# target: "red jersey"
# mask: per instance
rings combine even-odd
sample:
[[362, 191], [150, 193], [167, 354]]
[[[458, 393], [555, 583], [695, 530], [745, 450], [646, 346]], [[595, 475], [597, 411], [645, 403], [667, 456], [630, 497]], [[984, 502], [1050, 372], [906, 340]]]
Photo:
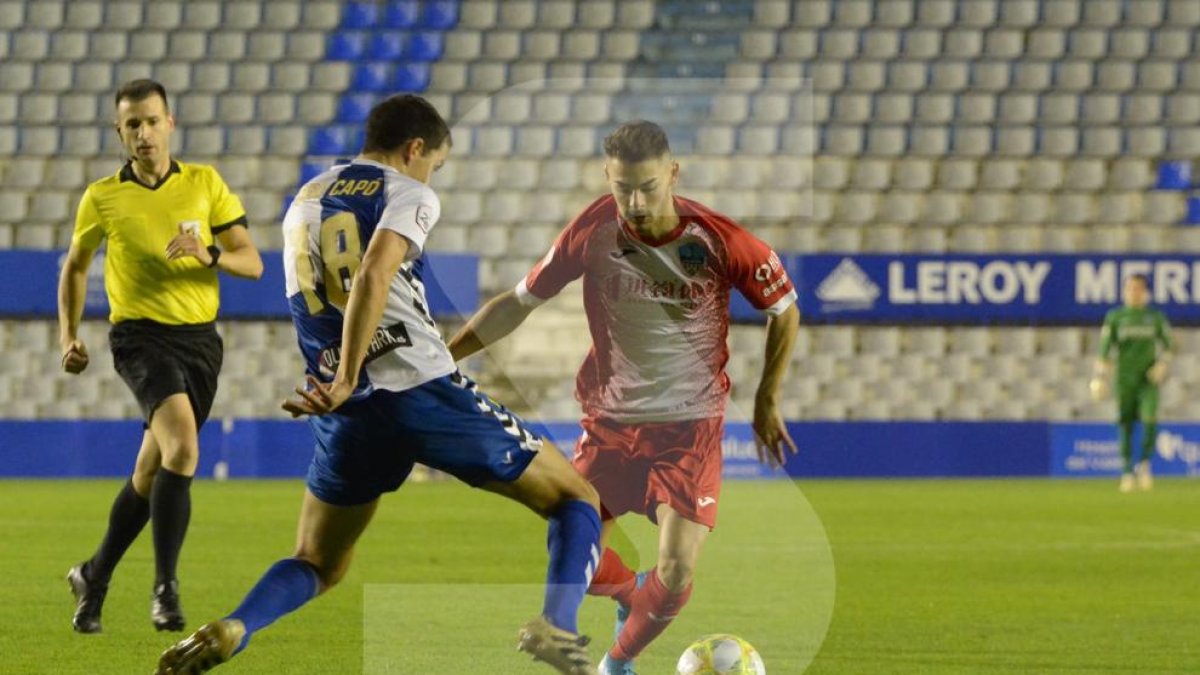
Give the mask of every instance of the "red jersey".
[[678, 197], [673, 198], [680, 225], [658, 242], [644, 240], [620, 218], [615, 200], [607, 195], [590, 204], [561, 232], [550, 250], [515, 289], [520, 302], [530, 306], [551, 298], [574, 279], [583, 278], [585, 308], [593, 344], [578, 374], [575, 393], [586, 415], [629, 423], [689, 420], [723, 416], [730, 384], [726, 373], [730, 291], [736, 287], [754, 307], [778, 315], [796, 301], [796, 293], [776, 253], [732, 220], [693, 201]]

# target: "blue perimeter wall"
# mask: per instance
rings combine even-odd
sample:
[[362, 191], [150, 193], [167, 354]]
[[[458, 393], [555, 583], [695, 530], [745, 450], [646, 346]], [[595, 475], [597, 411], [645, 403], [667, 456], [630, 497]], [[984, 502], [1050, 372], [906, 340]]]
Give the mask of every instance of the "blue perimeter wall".
[[[758, 464], [751, 428], [745, 423], [727, 423], [723, 446], [726, 478], [837, 477], [1077, 477], [1118, 475], [1122, 467], [1114, 426], [1096, 423], [1004, 422], [805, 421], [788, 423], [801, 452], [789, 460], [784, 473]], [[125, 476], [131, 471], [142, 431], [140, 421], [4, 421], [0, 421], [0, 477], [80, 478]], [[210, 422], [201, 432], [200, 477], [213, 477], [216, 471], [233, 478], [292, 478], [305, 476], [313, 445], [307, 424], [298, 421], [229, 419]], [[1157, 474], [1200, 476], [1200, 424], [1161, 424], [1152, 464]], [[576, 422], [539, 424], [538, 429], [569, 454], [581, 430]]]
[[[794, 477], [961, 477], [1114, 475], [1121, 468], [1114, 427], [1104, 424], [1029, 422], [841, 422], [803, 421], [788, 424], [801, 452], [790, 460], [785, 471]], [[141, 435], [140, 421], [24, 421], [0, 420], [0, 477], [113, 477], [129, 474]], [[293, 478], [305, 475], [313, 443], [306, 423], [293, 420], [213, 420], [202, 430], [200, 476], [211, 477], [218, 466], [232, 478]], [[1154, 467], [1162, 475], [1200, 475], [1200, 425], [1163, 425], [1158, 441]], [[748, 423], [729, 423], [724, 443], [725, 475], [730, 478], [765, 478], [785, 475], [758, 465]], [[542, 425], [541, 430], [569, 453], [580, 432], [575, 421]]]

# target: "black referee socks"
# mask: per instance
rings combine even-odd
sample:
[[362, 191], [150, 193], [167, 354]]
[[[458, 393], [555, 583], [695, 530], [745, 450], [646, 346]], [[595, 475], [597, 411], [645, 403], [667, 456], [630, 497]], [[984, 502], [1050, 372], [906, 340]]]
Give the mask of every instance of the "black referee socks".
[[190, 487], [193, 477], [181, 475], [160, 467], [154, 479], [149, 500], [156, 562], [156, 586], [176, 579], [176, 567], [190, 518]]
[[136, 493], [131, 478], [124, 486], [115, 499], [111, 508], [108, 529], [97, 551], [85, 566], [84, 573], [88, 581], [103, 584], [107, 584], [121, 558], [140, 533], [150, 518], [150, 505], [148, 499]]

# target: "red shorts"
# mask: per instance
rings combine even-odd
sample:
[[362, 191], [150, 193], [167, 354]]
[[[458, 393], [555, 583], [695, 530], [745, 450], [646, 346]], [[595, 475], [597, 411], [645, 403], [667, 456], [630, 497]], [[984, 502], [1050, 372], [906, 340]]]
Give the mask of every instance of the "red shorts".
[[625, 424], [601, 418], [585, 417], [582, 421], [584, 432], [577, 444], [573, 465], [598, 491], [602, 505], [602, 517], [607, 520], [629, 512], [645, 515], [656, 523], [656, 505], [665, 504], [687, 519], [714, 528], [721, 483], [723, 418], [712, 418], [672, 422]]

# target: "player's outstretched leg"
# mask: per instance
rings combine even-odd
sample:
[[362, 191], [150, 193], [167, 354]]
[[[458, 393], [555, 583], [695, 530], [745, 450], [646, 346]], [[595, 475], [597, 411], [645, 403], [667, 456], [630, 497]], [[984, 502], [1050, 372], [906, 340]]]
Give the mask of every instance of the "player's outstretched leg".
[[[630, 614], [630, 605], [633, 593], [644, 584], [647, 573], [635, 573], [612, 548], [605, 547], [601, 559], [600, 565], [587, 591], [589, 595], [593, 595], [612, 598], [617, 603], [614, 637], [620, 634]], [[615, 523], [612, 518], [603, 522], [601, 543], [608, 541], [608, 534]]]
[[160, 462], [159, 450], [149, 430], [144, 433], [133, 477], [121, 488], [110, 509], [108, 528], [99, 547], [90, 559], [72, 568], [67, 575], [67, 580], [76, 600], [76, 608], [72, 623], [75, 630], [81, 633], [101, 633], [101, 613], [109, 582], [120, 560], [151, 518], [148, 497], [151, 482]]
[[659, 557], [656, 567], [648, 573], [632, 596], [628, 618], [617, 637], [616, 642], [601, 664], [601, 675], [632, 675], [634, 659], [666, 629], [690, 599], [693, 573], [703, 543], [709, 531], [707, 526], [688, 520], [666, 505], [659, 505], [656, 516], [660, 526]]
[[367, 526], [378, 505], [378, 498], [364, 505], [338, 506], [323, 502], [310, 492], [306, 492], [300, 518], [296, 556], [276, 562], [245, 597], [237, 609], [223, 619], [206, 624], [187, 638], [166, 650], [160, 658], [156, 675], [179, 675], [205, 672], [227, 661], [246, 648], [253, 634], [299, 608], [340, 581], [348, 570], [355, 543]]
[[596, 675], [597, 671], [586, 651], [588, 639], [578, 634], [577, 613], [600, 559], [600, 534], [599, 501], [595, 490], [570, 465], [556, 447], [545, 441], [541, 449], [518, 479], [510, 483], [492, 481], [483, 487], [526, 505], [549, 521], [547, 543], [550, 556], [542, 615], [526, 623], [520, 630], [518, 648], [568, 675]]

